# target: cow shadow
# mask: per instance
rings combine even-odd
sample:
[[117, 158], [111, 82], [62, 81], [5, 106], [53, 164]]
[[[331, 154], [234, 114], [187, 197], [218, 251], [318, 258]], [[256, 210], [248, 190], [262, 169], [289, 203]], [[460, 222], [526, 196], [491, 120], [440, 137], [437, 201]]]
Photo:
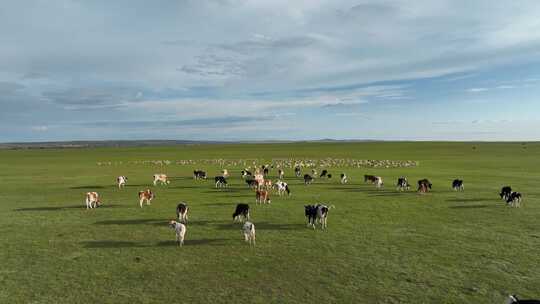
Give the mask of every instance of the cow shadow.
[[65, 206], [43, 207], [39, 207], [23, 208], [13, 209], [13, 211], [58, 211], [72, 209], [82, 209], [86, 208], [85, 205], [79, 204], [81, 205]]
[[469, 202], [484, 202], [488, 201], [492, 202], [496, 200], [496, 198], [457, 198], [446, 199], [447, 202], [464, 202], [462, 203]]
[[171, 219], [129, 219], [127, 220], [108, 220], [100, 221], [93, 223], [96, 225], [159, 225], [167, 225], [170, 220]]
[[[218, 246], [224, 246], [229, 245], [225, 242], [231, 240], [229, 239], [219, 238], [215, 239], [206, 238], [202, 239], [188, 239], [184, 240], [184, 246], [195, 246], [199, 245]], [[163, 247], [176, 247], [178, 246], [176, 241], [175, 240], [171, 240], [169, 241], [161, 241], [156, 244], [156, 246]]]
[[[255, 225], [256, 230], [296, 230], [306, 226], [303, 224], [284, 224], [264, 222], [256, 222]], [[232, 220], [229, 222], [215, 225], [216, 228], [220, 230], [241, 230], [244, 223], [234, 222]]]
[[493, 208], [497, 206], [493, 205], [482, 205], [476, 204], [478, 205], [463, 205], [451, 206], [448, 208], [453, 209], [472, 209], [489, 208]]
[[101, 185], [87, 185], [85, 186], [73, 186], [68, 188], [73, 189], [89, 189], [87, 190], [96, 189], [103, 189], [108, 187]]

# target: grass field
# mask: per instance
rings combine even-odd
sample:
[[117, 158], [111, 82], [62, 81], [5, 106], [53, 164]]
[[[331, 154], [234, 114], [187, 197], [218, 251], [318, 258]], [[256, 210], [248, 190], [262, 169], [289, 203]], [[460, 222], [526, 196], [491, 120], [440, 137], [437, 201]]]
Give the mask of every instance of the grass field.
[[[0, 150], [0, 179], [2, 186], [0, 209], [0, 303], [376, 303], [502, 303], [508, 294], [515, 293], [524, 298], [540, 298], [540, 143], [297, 143], [282, 144], [195, 145], [166, 147], [20, 150]], [[287, 169], [286, 178], [293, 192], [290, 198], [273, 197], [272, 206], [255, 206], [253, 192], [244, 185], [239, 176], [240, 167], [228, 168], [232, 175], [229, 190], [215, 190], [211, 181], [194, 181], [190, 175], [195, 166], [129, 164], [128, 161], [198, 159], [270, 159], [287, 157], [416, 160], [420, 164], [413, 168], [328, 168], [335, 175], [330, 181], [317, 180], [307, 187]], [[232, 224], [231, 214], [237, 202], [250, 202], [252, 219], [257, 229], [257, 247], [251, 248], [244, 243], [239, 224]], [[327, 231], [307, 229], [302, 205], [320, 200], [336, 205], [330, 212]], [[185, 247], [179, 248], [174, 245], [174, 232], [166, 223], [175, 216], [175, 206], [181, 200], [187, 201], [191, 208]], [[406, 175], [412, 183], [427, 176], [434, 185], [433, 191], [423, 196], [413, 191], [398, 193], [393, 185], [399, 175]], [[525, 196], [522, 208], [508, 208], [498, 197], [499, 188], [507, 183]], [[84, 193], [97, 190], [103, 198], [104, 207], [89, 211], [84, 208]], [[151, 206], [139, 209], [137, 192], [148, 187], [156, 191], [157, 196]], [[363, 174], [379, 174], [386, 182], [383, 190], [363, 183]], [[150, 186], [153, 173], [167, 173], [172, 179], [170, 186]], [[453, 178], [464, 178], [466, 191], [457, 194], [449, 187]], [[115, 178], [119, 175], [128, 175], [128, 186], [122, 190], [116, 189]], [[338, 176], [342, 170], [348, 173], [350, 184], [340, 185]], [[216, 166], [196, 166], [207, 170], [213, 177], [221, 169]], [[97, 166], [99, 161], [123, 162], [123, 165]]]

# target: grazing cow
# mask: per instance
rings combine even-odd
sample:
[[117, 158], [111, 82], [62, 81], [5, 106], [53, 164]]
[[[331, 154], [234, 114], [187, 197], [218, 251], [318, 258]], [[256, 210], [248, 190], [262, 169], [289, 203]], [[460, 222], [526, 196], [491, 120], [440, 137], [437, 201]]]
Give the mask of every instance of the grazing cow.
[[297, 165], [294, 169], [295, 175], [296, 177], [300, 177], [301, 175], [301, 168], [298, 166]]
[[235, 211], [232, 216], [233, 217], [233, 221], [242, 221], [242, 219], [248, 221], [250, 220], [249, 209], [249, 205], [247, 204], [240, 203], [238, 204], [237, 205]]
[[344, 173], [343, 172], [340, 176], [340, 180], [341, 184], [344, 184], [348, 183], [348, 178], [346, 174]]
[[245, 181], [249, 188], [258, 188], [258, 184], [257, 181], [256, 181], [252, 179], [248, 179], [250, 180], [245, 180]]
[[207, 175], [205, 171], [199, 170], [195, 170], [194, 169], [193, 174], [194, 179], [207, 179]]
[[509, 206], [516, 207], [520, 207], [521, 205], [522, 197], [521, 193], [517, 192], [512, 192], [508, 197], [506, 201], [506, 202]]
[[119, 189], [123, 188], [125, 185], [127, 181], [128, 180], [126, 176], [118, 176], [117, 179], [117, 184]]
[[383, 180], [381, 177], [377, 176], [376, 178], [375, 185], [377, 188], [381, 188], [384, 185]]
[[329, 207], [326, 205], [322, 204], [318, 204], [316, 205], [305, 205], [305, 216], [307, 217], [308, 221], [308, 226], [312, 226], [314, 230], [315, 229], [315, 225], [318, 221], [321, 225], [322, 230], [327, 228], [327, 222], [328, 212], [330, 208], [334, 208], [334, 206]]
[[464, 180], [457, 179], [453, 180], [452, 185], [453, 190], [458, 191], [462, 191], [464, 190], [464, 186], [463, 181]]
[[220, 188], [227, 187], [228, 185], [226, 180], [225, 177], [221, 176], [216, 176], [215, 179], [215, 186], [216, 188]]
[[86, 198], [85, 200], [87, 209], [97, 208], [97, 207], [101, 206], [101, 201], [97, 192], [90, 192], [86, 193]]
[[304, 181], [305, 185], [311, 184], [313, 181], [313, 177], [308, 174], [305, 174], [304, 177]]
[[284, 177], [284, 171], [281, 169], [278, 170], [279, 179], [282, 180]]
[[268, 190], [256, 190], [256, 203], [265, 204], [270, 204], [271, 202], [270, 198], [270, 194]]
[[274, 184], [276, 185], [274, 185], [278, 192], [278, 195], [281, 196], [286, 192], [290, 197], [290, 190], [287, 183], [282, 181], [279, 181]]
[[432, 184], [430, 183], [428, 179], [423, 179], [418, 181], [418, 192], [422, 193], [426, 193], [427, 192], [432, 188]]
[[525, 300], [520, 299], [515, 295], [509, 295], [506, 304], [540, 304], [540, 300], [529, 299]]
[[181, 202], [177, 205], [176, 210], [176, 212], [178, 221], [183, 223], [187, 223], [188, 217], [188, 206], [185, 202]]
[[364, 182], [367, 183], [375, 183], [377, 181], [377, 177], [373, 175], [364, 175]]
[[142, 208], [144, 202], [146, 202], [147, 205], [150, 205], [152, 200], [155, 198], [155, 194], [149, 189], [147, 189], [143, 191], [139, 191], [139, 195], [138, 193], [140, 206]]
[[248, 177], [251, 177], [252, 175], [252, 173], [246, 169], [244, 170], [242, 170], [241, 173], [241, 177], [244, 179]]
[[328, 172], [326, 169], [323, 169], [321, 172], [320, 176], [319, 176], [320, 178], [325, 177], [327, 176]]
[[252, 222], [246, 221], [243, 226], [243, 229], [242, 229], [244, 236], [245, 241], [248, 242], [249, 242], [250, 245], [255, 245], [256, 234], [255, 231], [255, 226]]
[[401, 191], [408, 190], [410, 189], [410, 185], [406, 177], [399, 177], [397, 183], [397, 190]]
[[221, 172], [223, 177], [226, 178], [230, 177], [229, 176], [229, 173], [227, 169], [223, 169]]
[[176, 241], [178, 246], [182, 246], [184, 244], [184, 240], [186, 231], [186, 227], [184, 224], [174, 221], [176, 220], [171, 220], [169, 224], [170, 224], [171, 228], [172, 228], [175, 230], [176, 234]]
[[501, 199], [506, 200], [507, 200], [510, 195], [512, 192], [512, 188], [509, 186], [506, 186], [502, 187], [500, 194]]
[[165, 185], [170, 184], [170, 180], [169, 182], [167, 175], [163, 174], [154, 174], [153, 178], [154, 178], [153, 182], [154, 186], [156, 186], [158, 181], [161, 183], [159, 184]]

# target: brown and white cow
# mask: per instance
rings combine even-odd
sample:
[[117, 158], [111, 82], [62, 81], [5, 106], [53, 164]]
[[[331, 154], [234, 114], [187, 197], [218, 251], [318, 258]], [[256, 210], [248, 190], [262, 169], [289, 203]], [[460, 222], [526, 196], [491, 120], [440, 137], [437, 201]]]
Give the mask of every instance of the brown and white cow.
[[258, 173], [254, 175], [254, 180], [256, 181], [258, 189], [259, 189], [263, 188], [265, 184], [264, 185], [265, 180], [264, 179], [264, 175], [259, 173]]
[[271, 202], [270, 198], [270, 194], [268, 190], [256, 190], [256, 203], [265, 204], [270, 204]]
[[154, 186], [156, 186], [158, 181], [163, 185], [165, 184], [165, 185], [170, 183], [169, 179], [168, 179], [167, 175], [163, 174], [154, 174], [153, 178], [154, 178], [153, 182]]
[[86, 198], [85, 200], [87, 209], [90, 209], [99, 207], [101, 205], [101, 201], [97, 192], [90, 192], [86, 193]]
[[142, 208], [144, 202], [146, 202], [147, 205], [150, 205], [152, 200], [155, 198], [155, 194], [149, 189], [147, 189], [143, 191], [139, 191], [139, 199], [140, 207]]

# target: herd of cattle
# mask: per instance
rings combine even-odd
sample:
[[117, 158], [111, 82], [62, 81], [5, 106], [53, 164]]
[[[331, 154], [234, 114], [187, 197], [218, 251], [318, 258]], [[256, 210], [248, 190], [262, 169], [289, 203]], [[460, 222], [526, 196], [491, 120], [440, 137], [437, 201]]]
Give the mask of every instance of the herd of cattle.
[[[246, 181], [247, 186], [255, 191], [256, 199], [256, 204], [271, 204], [270, 194], [272, 189], [280, 196], [286, 195], [290, 196], [291, 192], [287, 183], [283, 180], [285, 173], [282, 169], [278, 169], [278, 180], [274, 183], [267, 177], [272, 166], [266, 165], [256, 169], [253, 173], [248, 169], [241, 170], [241, 178]], [[315, 229], [317, 224], [326, 229], [329, 210], [335, 206], [320, 203], [319, 204], [305, 205], [304, 209], [308, 227]], [[239, 203], [232, 216], [234, 222], [244, 222], [242, 231], [246, 242], [255, 245], [255, 225], [250, 221], [249, 204]], [[184, 242], [189, 206], [184, 202], [180, 202], [176, 208], [176, 220], [170, 220], [169, 225], [176, 231], [176, 243], [181, 246]], [[518, 192], [512, 191], [511, 186], [505, 186], [501, 189], [500, 196], [510, 207], [521, 207], [522, 195]], [[304, 184], [309, 185], [314, 181], [315, 177], [331, 179], [332, 175], [325, 168], [319, 175], [316, 170], [312, 168], [311, 173], [303, 176]], [[87, 209], [97, 208], [102, 204], [98, 192], [87, 192], [85, 201]], [[138, 192], [140, 209], [144, 204], [149, 205], [156, 195], [152, 190], [148, 189]], [[228, 187], [227, 179], [230, 175], [227, 169], [223, 169], [220, 175], [214, 177], [215, 187], [220, 188]], [[432, 183], [427, 179], [422, 179], [417, 181], [417, 191], [421, 194], [427, 193], [432, 187]], [[373, 184], [379, 189], [385, 184], [380, 176], [364, 175], [364, 182]], [[396, 191], [409, 191], [411, 186], [406, 177], [398, 177], [396, 185]], [[170, 184], [169, 178], [164, 174], [153, 174], [153, 186]], [[464, 191], [464, 181], [456, 178], [452, 183], [452, 188], [456, 191]], [[207, 179], [207, 173], [202, 170], [194, 170], [193, 175], [194, 180]], [[119, 176], [116, 181], [119, 189], [123, 189], [129, 179], [125, 176]], [[340, 183], [344, 184], [348, 183], [348, 176], [344, 173], [340, 173]], [[294, 171], [295, 177], [302, 177], [301, 167], [295, 167]]]

